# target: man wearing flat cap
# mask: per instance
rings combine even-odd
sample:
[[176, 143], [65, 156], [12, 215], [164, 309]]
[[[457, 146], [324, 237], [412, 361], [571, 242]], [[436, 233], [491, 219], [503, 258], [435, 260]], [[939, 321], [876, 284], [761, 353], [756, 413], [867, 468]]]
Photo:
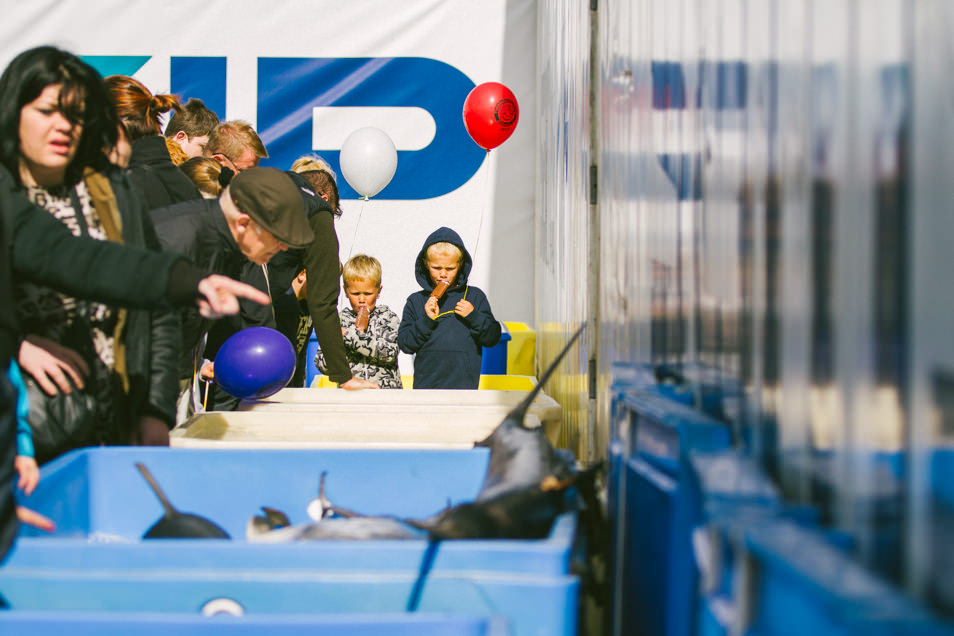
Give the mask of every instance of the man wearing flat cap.
[[[255, 167], [237, 174], [216, 200], [197, 199], [153, 210], [150, 214], [162, 248], [178, 252], [213, 273], [239, 278], [246, 262], [264, 265], [276, 254], [289, 248], [304, 248], [312, 242], [314, 236], [307, 219], [303, 202], [297, 187], [288, 175], [274, 167]], [[212, 323], [190, 309], [182, 312], [182, 347], [179, 358], [179, 378], [185, 387], [193, 383], [198, 361], [204, 352], [205, 340]]]

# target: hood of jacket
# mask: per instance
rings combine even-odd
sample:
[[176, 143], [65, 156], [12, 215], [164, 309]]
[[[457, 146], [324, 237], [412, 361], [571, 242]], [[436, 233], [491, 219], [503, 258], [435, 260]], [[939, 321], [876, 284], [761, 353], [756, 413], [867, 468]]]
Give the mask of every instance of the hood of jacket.
[[284, 171], [288, 175], [299, 189], [305, 206], [306, 215], [309, 219], [318, 212], [325, 211], [332, 213], [333, 217], [335, 210], [327, 201], [316, 193], [310, 183], [302, 175], [292, 171]]
[[415, 278], [424, 290], [431, 291], [434, 286], [429, 275], [426, 254], [428, 247], [436, 243], [443, 242], [451, 243], [459, 248], [462, 253], [460, 268], [454, 284], [450, 289], [462, 288], [467, 285], [467, 281], [472, 267], [472, 260], [471, 256], [465, 247], [461, 238], [458, 233], [447, 227], [442, 227], [429, 234], [418, 254], [415, 264]]

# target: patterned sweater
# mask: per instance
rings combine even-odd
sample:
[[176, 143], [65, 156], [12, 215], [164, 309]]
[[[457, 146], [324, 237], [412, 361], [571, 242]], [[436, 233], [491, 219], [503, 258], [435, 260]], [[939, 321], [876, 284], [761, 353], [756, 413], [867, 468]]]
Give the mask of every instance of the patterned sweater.
[[[367, 331], [361, 332], [355, 327], [356, 313], [349, 307], [344, 308], [340, 314], [344, 342], [350, 367], [353, 375], [379, 384], [382, 389], [388, 388], [403, 389], [398, 363], [399, 348], [397, 342], [397, 337], [400, 320], [397, 314], [385, 305], [376, 305], [370, 314]], [[314, 362], [319, 371], [327, 375], [325, 357], [319, 347]]]

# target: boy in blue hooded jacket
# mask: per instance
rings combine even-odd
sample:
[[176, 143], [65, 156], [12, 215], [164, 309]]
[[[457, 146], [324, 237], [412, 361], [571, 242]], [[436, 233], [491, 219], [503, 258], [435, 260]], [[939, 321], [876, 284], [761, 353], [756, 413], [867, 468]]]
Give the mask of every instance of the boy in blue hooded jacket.
[[[485, 292], [467, 283], [472, 266], [472, 259], [459, 235], [451, 228], [441, 227], [428, 236], [415, 261], [415, 277], [423, 289], [410, 295], [406, 301], [398, 334], [398, 345], [403, 352], [415, 354], [413, 389], [478, 389], [483, 347], [493, 347], [500, 341], [501, 326], [494, 316]], [[442, 294], [441, 280], [449, 284]]]

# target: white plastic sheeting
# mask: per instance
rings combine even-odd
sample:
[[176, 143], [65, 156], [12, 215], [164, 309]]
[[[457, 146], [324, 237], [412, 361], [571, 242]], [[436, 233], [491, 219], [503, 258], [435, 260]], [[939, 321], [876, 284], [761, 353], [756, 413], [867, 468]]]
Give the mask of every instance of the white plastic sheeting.
[[[537, 369], [545, 368], [575, 331], [591, 315], [587, 308], [590, 274], [588, 248], [592, 239], [588, 219], [590, 146], [589, 141], [589, 114], [590, 13], [586, 3], [540, 2], [538, 12], [538, 93], [547, 97], [540, 101], [538, 123], [538, 175], [536, 195], [536, 251], [537, 257], [535, 303], [537, 331]], [[590, 440], [588, 417], [587, 353], [592, 337], [590, 333], [564, 361], [559, 374], [546, 389], [563, 405], [565, 417], [560, 443], [570, 448], [582, 459], [588, 459], [597, 450]]]
[[913, 31], [913, 105], [910, 180], [911, 185], [910, 270], [908, 293], [911, 341], [908, 453], [912, 465], [907, 475], [909, 496], [908, 505], [906, 576], [910, 587], [921, 595], [941, 603], [949, 613], [954, 611], [954, 593], [950, 581], [952, 551], [950, 534], [938, 530], [933, 493], [940, 484], [946, 484], [946, 501], [950, 502], [951, 481], [942, 474], [932, 483], [932, 450], [949, 450], [954, 433], [954, 338], [952, 334], [954, 303], [951, 281], [954, 235], [951, 207], [954, 196], [954, 81], [951, 74], [954, 63], [954, 5], [944, 0], [916, 2]]
[[[706, 371], [691, 382], [713, 382], [723, 390], [722, 414], [739, 442], [763, 460], [790, 501], [819, 505], [825, 523], [849, 536], [857, 559], [922, 596], [939, 598], [937, 529], [933, 520], [930, 452], [947, 442], [954, 419], [954, 299], [949, 280], [954, 267], [952, 81], [954, 11], [947, 1], [855, 0], [599, 0], [595, 46], [598, 77], [588, 77], [583, 59], [588, 22], [581, 3], [541, 3], [539, 34], [541, 130], [538, 207], [537, 318], [562, 340], [571, 325], [595, 317], [599, 336], [565, 374], [583, 373], [587, 356], [598, 360], [596, 447], [600, 453], [608, 426], [607, 387], [613, 362], [681, 365]], [[598, 166], [597, 224], [588, 227], [588, 164]], [[597, 268], [598, 302], [584, 306], [587, 268]], [[597, 118], [597, 135], [588, 149], [586, 116]], [[581, 243], [587, 233], [600, 249], [592, 260]], [[592, 89], [599, 107], [586, 114], [586, 93]], [[572, 386], [581, 414], [586, 385]], [[543, 360], [558, 346], [553, 342], [544, 348]]]

